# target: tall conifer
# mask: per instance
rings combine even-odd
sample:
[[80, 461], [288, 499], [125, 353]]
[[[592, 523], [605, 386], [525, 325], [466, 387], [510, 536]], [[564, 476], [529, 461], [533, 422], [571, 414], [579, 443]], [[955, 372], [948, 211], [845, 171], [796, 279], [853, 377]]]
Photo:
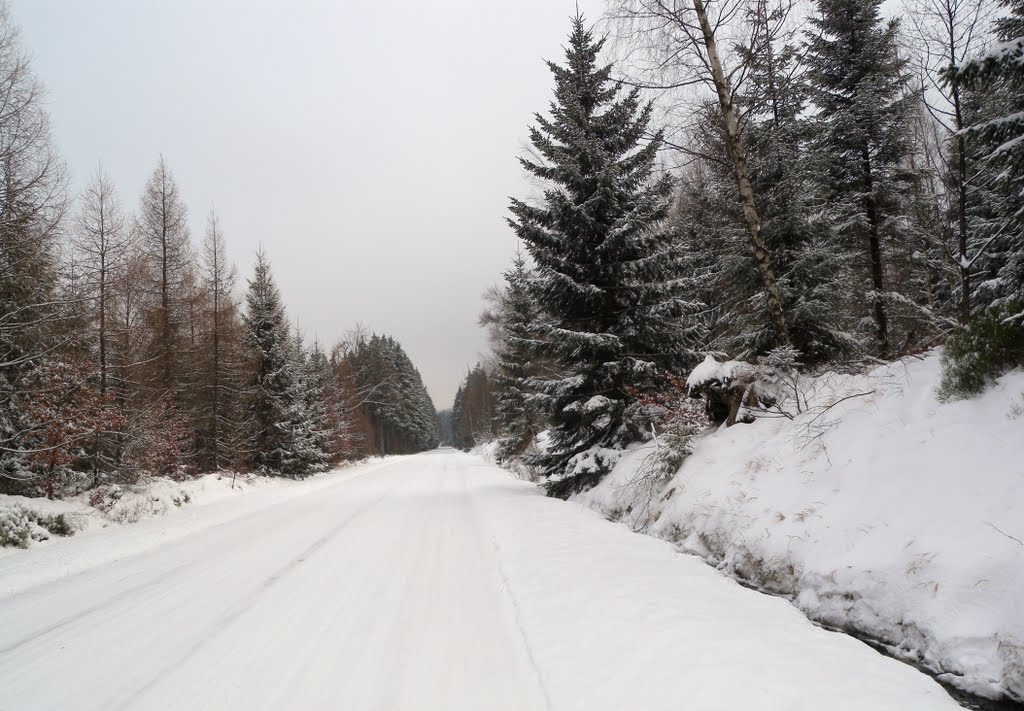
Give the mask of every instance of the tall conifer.
[[[512, 199], [510, 224], [533, 258], [537, 271], [529, 290], [544, 315], [538, 325], [545, 352], [558, 366], [560, 375], [533, 380], [552, 417], [551, 450], [539, 463], [548, 476], [567, 474], [573, 459], [594, 447], [621, 446], [642, 436], [644, 423], [632, 415], [636, 392], [651, 386], [658, 369], [692, 359], [681, 322], [689, 307], [682, 294], [685, 285], [673, 240], [663, 225], [668, 209], [669, 180], [652, 178], [661, 134], [643, 144], [651, 118], [652, 106], [641, 102], [638, 90], [623, 92], [621, 85], [611, 80], [612, 67], [597, 64], [603, 41], [597, 41], [579, 16], [574, 19], [564, 66], [548, 62], [556, 83], [550, 118], [538, 115], [529, 136], [539, 159], [520, 159], [524, 167], [547, 185], [542, 204], [534, 205]], [[569, 475], [548, 490], [559, 496], [595, 483], [604, 472], [600, 466], [584, 475]]]

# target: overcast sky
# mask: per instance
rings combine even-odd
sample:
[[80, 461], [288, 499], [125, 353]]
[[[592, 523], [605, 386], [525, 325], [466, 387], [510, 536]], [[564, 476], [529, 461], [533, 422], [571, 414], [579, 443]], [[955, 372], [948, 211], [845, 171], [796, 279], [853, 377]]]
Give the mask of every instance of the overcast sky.
[[[194, 241], [200, 239], [209, 209], [215, 206], [243, 284], [259, 244], [267, 250], [290, 313], [308, 335], [330, 344], [358, 322], [399, 338], [419, 368], [438, 409], [449, 407], [460, 378], [486, 349], [484, 334], [475, 324], [484, 287], [499, 280], [517, 245], [504, 221], [509, 197], [530, 191], [518, 162], [533, 112], [547, 110], [553, 80], [542, 59], [560, 60], [575, 0], [331, 0], [9, 0], [36, 72], [46, 85], [57, 145], [71, 168], [75, 190], [81, 189], [100, 161], [116, 182], [125, 205], [134, 209], [146, 179], [163, 153], [188, 204]], [[581, 11], [596, 21], [603, 7], [600, 0], [580, 0]]]

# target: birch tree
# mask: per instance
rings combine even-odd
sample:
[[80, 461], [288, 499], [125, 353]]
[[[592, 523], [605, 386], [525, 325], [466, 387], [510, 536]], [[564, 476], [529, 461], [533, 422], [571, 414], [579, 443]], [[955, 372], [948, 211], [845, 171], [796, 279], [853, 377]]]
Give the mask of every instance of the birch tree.
[[[763, 226], [750, 176], [748, 153], [742, 130], [740, 112], [734, 97], [735, 83], [743, 77], [744, 65], [739, 60], [730, 67], [723, 57], [722, 46], [746, 42], [736, 30], [742, 26], [745, 4], [742, 0], [726, 0], [709, 7], [703, 0], [616, 0], [609, 15], [617, 23], [632, 60], [638, 63], [642, 75], [648, 78], [642, 85], [656, 89], [673, 89], [701, 85], [711, 88], [714, 92], [724, 125], [729, 158], [746, 231], [765, 294], [765, 307], [780, 344], [792, 345], [773, 262], [762, 233]], [[720, 40], [725, 33], [732, 36], [724, 43]]]

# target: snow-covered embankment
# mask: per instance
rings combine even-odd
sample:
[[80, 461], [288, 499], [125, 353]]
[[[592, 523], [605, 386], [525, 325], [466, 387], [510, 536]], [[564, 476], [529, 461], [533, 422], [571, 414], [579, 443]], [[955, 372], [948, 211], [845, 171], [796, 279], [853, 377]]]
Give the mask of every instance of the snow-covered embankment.
[[602, 484], [574, 499], [646, 533], [673, 541], [727, 572], [771, 592], [786, 595], [813, 620], [882, 642], [895, 654], [935, 672], [944, 681], [981, 697], [1024, 699], [1024, 519], [1024, 373], [1011, 373], [978, 398], [942, 404], [935, 398], [940, 359], [933, 353], [923, 359], [907, 359], [859, 376], [833, 375], [806, 382], [803, 388], [810, 401], [803, 413], [720, 429], [702, 438], [677, 474], [667, 482], [653, 480], [643, 465], [655, 445], [647, 444], [626, 453]]

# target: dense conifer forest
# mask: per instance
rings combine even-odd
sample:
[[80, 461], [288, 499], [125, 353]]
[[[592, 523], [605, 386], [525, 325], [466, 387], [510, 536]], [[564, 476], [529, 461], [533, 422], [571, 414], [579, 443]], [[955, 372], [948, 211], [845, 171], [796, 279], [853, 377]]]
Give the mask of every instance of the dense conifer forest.
[[[1019, 106], [1023, 95], [1024, 5], [928, 0], [885, 18], [880, 0], [714, 4], [618, 0], [595, 28], [580, 16], [573, 20], [562, 62], [549, 62], [555, 90], [549, 112], [535, 114], [523, 167], [544, 189], [539, 201], [511, 200], [509, 222], [523, 247], [499, 285], [489, 291], [481, 322], [489, 331], [493, 354], [467, 374], [454, 405], [452, 442], [464, 448], [497, 438], [499, 459], [524, 461], [562, 497], [595, 484], [608, 472], [599, 451], [619, 449], [671, 428], [688, 393], [685, 378], [708, 354], [786, 372], [856, 371], [945, 344], [943, 398], [972, 397], [999, 375], [1024, 362], [1024, 119]], [[708, 402], [712, 421], [729, 419], [728, 404]], [[544, 430], [544, 447], [532, 446]]]

